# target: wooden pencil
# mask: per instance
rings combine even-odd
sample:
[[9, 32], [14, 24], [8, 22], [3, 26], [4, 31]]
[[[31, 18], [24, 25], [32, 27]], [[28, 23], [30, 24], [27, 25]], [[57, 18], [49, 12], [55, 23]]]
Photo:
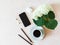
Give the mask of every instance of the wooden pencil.
[[33, 42], [30, 38], [25, 32], [22, 28], [21, 28], [22, 31], [30, 41], [31, 42]]
[[25, 40], [25, 41], [31, 45], [33, 44], [31, 43], [19, 34], [18, 35], [18, 36]]

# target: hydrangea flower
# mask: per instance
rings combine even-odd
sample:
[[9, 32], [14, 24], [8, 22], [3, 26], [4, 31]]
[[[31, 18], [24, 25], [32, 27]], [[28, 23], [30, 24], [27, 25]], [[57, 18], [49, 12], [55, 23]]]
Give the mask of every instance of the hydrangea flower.
[[44, 15], [48, 14], [49, 11], [53, 11], [52, 7], [50, 6], [52, 5], [43, 4], [45, 5], [40, 5], [33, 13], [33, 14], [32, 18], [36, 20], [39, 19], [37, 18], [43, 16], [44, 13]]
[[48, 28], [49, 29], [55, 29], [58, 23], [56, 19], [55, 21], [55, 14], [51, 6], [52, 5], [42, 5], [38, 7], [33, 13], [33, 22], [38, 26], [42, 26], [43, 27], [44, 26]]

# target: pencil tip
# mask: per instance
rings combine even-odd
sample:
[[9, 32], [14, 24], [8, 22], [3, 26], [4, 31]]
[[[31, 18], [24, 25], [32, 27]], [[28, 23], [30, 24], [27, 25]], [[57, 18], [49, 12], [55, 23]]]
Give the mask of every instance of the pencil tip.
[[22, 27], [21, 30], [23, 30]]
[[19, 37], [19, 34], [18, 35]]
[[21, 28], [21, 29], [23, 32], [25, 31]]

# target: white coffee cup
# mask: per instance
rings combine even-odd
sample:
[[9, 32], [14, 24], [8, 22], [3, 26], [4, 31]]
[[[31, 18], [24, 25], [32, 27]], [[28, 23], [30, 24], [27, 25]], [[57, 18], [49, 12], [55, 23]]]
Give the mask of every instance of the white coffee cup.
[[31, 38], [34, 42], [38, 42], [38, 41], [43, 39], [45, 34], [44, 31], [44, 29], [40, 26], [32, 25], [34, 26], [30, 27], [30, 33], [29, 33]]

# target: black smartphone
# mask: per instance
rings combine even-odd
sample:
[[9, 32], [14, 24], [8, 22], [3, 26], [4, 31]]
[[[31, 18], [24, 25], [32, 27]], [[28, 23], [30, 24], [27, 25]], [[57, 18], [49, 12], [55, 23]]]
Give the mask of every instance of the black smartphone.
[[25, 12], [24, 12], [20, 14], [19, 15], [19, 16], [21, 19], [25, 27], [29, 26], [31, 24]]

